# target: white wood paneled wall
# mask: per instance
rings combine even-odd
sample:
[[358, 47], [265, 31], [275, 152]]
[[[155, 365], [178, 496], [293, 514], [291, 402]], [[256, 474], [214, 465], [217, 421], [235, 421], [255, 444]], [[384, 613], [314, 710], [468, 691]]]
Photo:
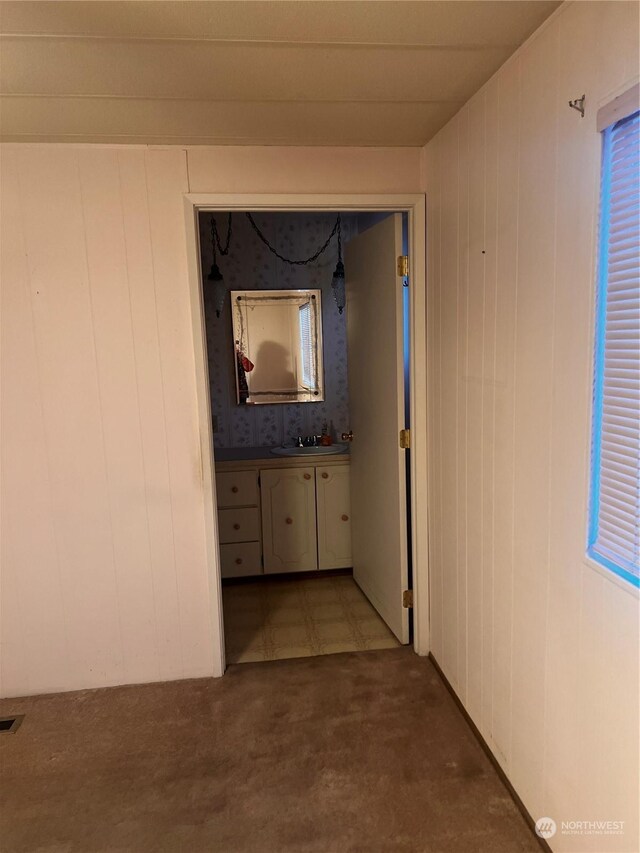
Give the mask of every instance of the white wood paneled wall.
[[[635, 82], [638, 74], [638, 4], [608, 2], [566, 4], [425, 148], [424, 169], [428, 211], [428, 321], [429, 359], [431, 642], [434, 655], [534, 818], [549, 816], [558, 821], [558, 834], [548, 841], [556, 851], [629, 851], [638, 849], [638, 597], [585, 562], [587, 514], [595, 260], [600, 147], [595, 121], [597, 107]], [[625, 820], [625, 835], [609, 837], [560, 834], [561, 820]], [[588, 108], [584, 120], [566, 102], [585, 93]]]
[[204, 512], [182, 194], [188, 190], [185, 151], [119, 148], [8, 145], [2, 147], [2, 694], [15, 695], [213, 674], [213, 643], [204, 532]]
[[202, 475], [198, 413], [183, 197], [186, 192], [415, 192], [419, 186], [420, 149], [198, 147], [194, 149], [83, 145], [7, 144], [0, 146], [1, 210], [2, 436], [0, 590], [0, 695], [9, 696], [214, 674], [219, 655], [218, 587], [209, 588]]

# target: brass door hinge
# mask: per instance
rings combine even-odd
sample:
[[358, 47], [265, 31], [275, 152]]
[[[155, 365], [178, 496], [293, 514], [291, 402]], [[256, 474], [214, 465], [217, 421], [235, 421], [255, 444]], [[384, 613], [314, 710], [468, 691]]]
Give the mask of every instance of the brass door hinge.
[[397, 275], [402, 277], [409, 276], [409, 260], [407, 255], [402, 255], [397, 257]]
[[401, 429], [399, 435], [399, 444], [400, 448], [405, 449], [410, 449], [410, 429]]
[[411, 589], [403, 591], [403, 597], [402, 599], [403, 607], [408, 609], [413, 607], [413, 591], [414, 590]]

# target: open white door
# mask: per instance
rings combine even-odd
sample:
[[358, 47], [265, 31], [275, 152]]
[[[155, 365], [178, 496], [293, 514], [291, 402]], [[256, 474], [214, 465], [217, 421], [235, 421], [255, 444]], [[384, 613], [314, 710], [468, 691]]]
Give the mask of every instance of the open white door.
[[397, 275], [397, 257], [402, 254], [402, 214], [393, 214], [349, 242], [345, 251], [348, 339], [348, 368], [352, 439], [351, 456], [352, 553], [355, 580], [401, 643], [409, 642], [408, 612], [403, 606], [402, 597], [408, 581], [407, 513], [405, 451], [399, 447], [399, 431], [404, 428], [403, 324], [403, 279]]

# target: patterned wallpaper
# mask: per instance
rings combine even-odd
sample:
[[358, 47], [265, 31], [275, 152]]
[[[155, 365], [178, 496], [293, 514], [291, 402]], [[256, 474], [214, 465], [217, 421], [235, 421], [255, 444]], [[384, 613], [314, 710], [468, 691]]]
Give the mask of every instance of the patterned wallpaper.
[[[290, 442], [294, 436], [319, 433], [324, 423], [332, 424], [335, 436], [349, 428], [349, 401], [347, 371], [346, 311], [341, 315], [337, 311], [330, 284], [337, 257], [336, 241], [313, 265], [292, 266], [279, 261], [257, 237], [243, 213], [234, 214], [230, 254], [217, 260], [229, 290], [318, 288], [322, 289], [325, 385], [325, 401], [316, 403], [238, 406], [236, 400], [230, 299], [226, 300], [221, 316], [217, 319], [211, 296], [207, 293], [206, 278], [211, 265], [210, 214], [201, 212], [199, 224], [205, 285], [204, 294], [212, 414], [216, 421], [214, 444], [218, 447], [266, 447]], [[292, 258], [308, 257], [324, 242], [335, 221], [335, 214], [315, 213], [255, 213], [254, 219], [265, 235], [281, 254]], [[346, 215], [343, 219], [343, 244], [357, 231], [357, 217]], [[223, 243], [226, 235], [227, 214], [216, 213], [216, 219]]]

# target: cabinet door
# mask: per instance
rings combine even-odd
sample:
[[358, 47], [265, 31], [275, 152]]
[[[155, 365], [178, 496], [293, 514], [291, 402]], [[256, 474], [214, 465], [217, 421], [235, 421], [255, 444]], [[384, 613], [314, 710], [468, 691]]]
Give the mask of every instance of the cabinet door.
[[265, 573], [289, 572], [314, 570], [318, 568], [317, 553], [314, 468], [284, 468], [261, 471], [262, 520], [264, 569]]
[[351, 547], [351, 518], [349, 475], [349, 466], [317, 466], [316, 473], [318, 550], [319, 569], [345, 568], [352, 566]]

